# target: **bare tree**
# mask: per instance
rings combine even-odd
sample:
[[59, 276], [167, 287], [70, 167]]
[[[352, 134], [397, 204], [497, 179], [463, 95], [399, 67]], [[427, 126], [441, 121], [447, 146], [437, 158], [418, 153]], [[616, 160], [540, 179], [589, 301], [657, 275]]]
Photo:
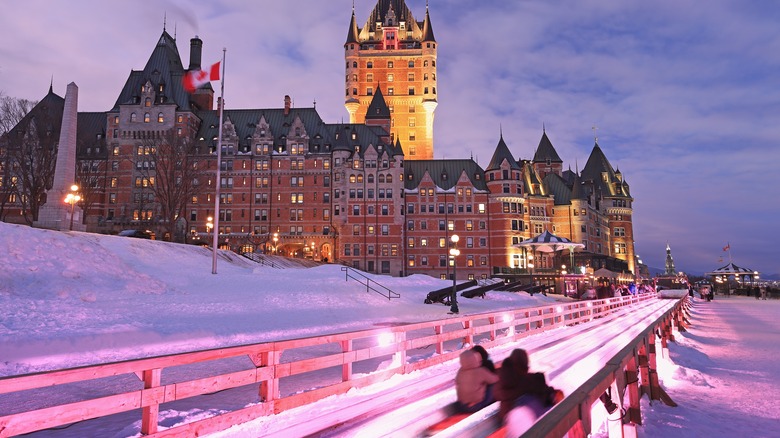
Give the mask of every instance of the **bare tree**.
[[19, 99], [3, 95], [2, 91], [0, 91], [0, 136], [10, 131], [24, 118], [37, 103], [37, 102], [24, 99]]
[[[159, 225], [170, 237], [174, 241], [184, 242], [186, 233], [180, 231], [186, 230], [186, 205], [191, 202], [192, 198], [200, 194], [203, 188], [200, 182], [205, 180], [205, 172], [204, 163], [198, 160], [195, 148], [195, 142], [193, 138], [176, 134], [174, 130], [168, 130], [162, 136], [144, 140], [144, 157], [141, 166], [136, 161], [136, 170], [142, 175], [143, 181], [148, 181], [147, 189], [152, 193], [159, 209]], [[177, 229], [177, 224], [181, 221], [185, 222], [185, 227]]]
[[96, 205], [102, 203], [106, 185], [106, 168], [107, 162], [103, 159], [85, 159], [79, 161], [76, 178], [81, 196], [82, 220], [85, 223], [91, 209]]
[[0, 90], [0, 220], [4, 221], [14, 207], [18, 207], [17, 203], [23, 193], [19, 188], [18, 166], [16, 162], [17, 157], [15, 145], [10, 145], [11, 131], [38, 102], [4, 96]]
[[15, 200], [13, 207], [19, 207], [24, 221], [31, 225], [38, 217], [38, 213], [41, 206], [46, 203], [46, 192], [52, 185], [56, 160], [58, 135], [52, 116], [43, 111], [25, 119], [3, 137], [6, 157], [5, 164], [8, 168], [10, 197]]

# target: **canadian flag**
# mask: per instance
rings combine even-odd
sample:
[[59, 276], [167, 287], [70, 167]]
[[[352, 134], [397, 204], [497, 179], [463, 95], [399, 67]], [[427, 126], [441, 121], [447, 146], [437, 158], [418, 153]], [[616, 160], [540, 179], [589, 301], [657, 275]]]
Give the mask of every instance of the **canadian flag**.
[[189, 93], [193, 93], [198, 88], [212, 81], [220, 79], [220, 62], [219, 61], [206, 70], [196, 70], [188, 71], [184, 77], [183, 84], [184, 89]]
[[730, 248], [730, 244], [727, 244], [727, 245], [723, 247], [723, 251], [728, 251]]

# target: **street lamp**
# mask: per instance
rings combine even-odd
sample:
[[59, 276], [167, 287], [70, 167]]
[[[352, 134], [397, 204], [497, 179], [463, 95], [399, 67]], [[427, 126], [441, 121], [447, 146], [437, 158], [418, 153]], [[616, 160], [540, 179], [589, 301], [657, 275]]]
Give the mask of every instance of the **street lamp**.
[[209, 216], [210, 217], [207, 217], [206, 229], [208, 237], [209, 236], [211, 236], [211, 232], [213, 228], [213, 217]]
[[70, 230], [73, 231], [73, 220], [74, 214], [75, 204], [81, 200], [81, 196], [77, 193], [79, 189], [78, 185], [74, 184], [70, 187], [71, 193], [66, 194], [65, 202], [70, 204], [71, 208], [70, 217]]
[[453, 262], [453, 283], [451, 301], [451, 306], [450, 313], [457, 314], [459, 313], [459, 310], [457, 302], [456, 277], [456, 268], [457, 264], [456, 261], [456, 257], [459, 256], [460, 252], [457, 247], [457, 242], [459, 241], [459, 237], [457, 234], [453, 234], [450, 239], [452, 243], [452, 247], [450, 248], [449, 253], [452, 258]]
[[274, 254], [278, 253], [277, 252], [277, 244], [279, 239], [278, 237], [278, 233], [274, 233], [273, 236], [273, 240], [274, 244], [273, 246], [274, 250]]

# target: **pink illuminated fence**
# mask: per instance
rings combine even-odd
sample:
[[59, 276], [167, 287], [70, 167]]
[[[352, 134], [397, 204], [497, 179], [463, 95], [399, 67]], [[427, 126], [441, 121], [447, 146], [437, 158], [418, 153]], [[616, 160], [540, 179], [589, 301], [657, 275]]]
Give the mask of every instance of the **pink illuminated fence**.
[[[477, 342], [488, 347], [514, 342], [526, 336], [559, 327], [587, 321], [613, 308], [656, 299], [655, 293], [600, 300], [553, 304], [529, 308], [461, 316], [435, 321], [387, 326], [374, 329], [215, 349], [0, 378], [0, 401], [4, 407], [0, 417], [0, 437], [12, 436], [121, 413], [141, 417], [141, 434], [160, 436], [193, 436], [223, 430], [233, 425], [311, 403], [323, 398], [384, 381], [393, 375], [427, 368], [456, 358], [462, 350]], [[241, 394], [250, 395], [234, 409], [182, 425], [167, 428], [159, 426], [161, 405], [166, 408], [186, 400], [243, 387]]]

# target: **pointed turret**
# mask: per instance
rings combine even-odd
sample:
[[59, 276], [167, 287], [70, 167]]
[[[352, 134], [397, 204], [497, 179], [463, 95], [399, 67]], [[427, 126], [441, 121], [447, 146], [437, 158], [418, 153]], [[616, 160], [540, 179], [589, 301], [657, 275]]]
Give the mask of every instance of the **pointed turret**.
[[561, 163], [563, 162], [548, 137], [545, 131], [543, 129], [543, 134], [537, 147], [533, 160], [535, 162], [547, 162], [548, 160], [553, 163]]
[[355, 43], [359, 42], [358, 32], [359, 32], [354, 11], [354, 7], [353, 9], [351, 19], [349, 26], [348, 34], [346, 40], [345, 44]]
[[510, 164], [510, 168], [519, 170], [522, 169], [512, 155], [501, 134], [500, 138], [493, 155], [488, 165], [485, 170], [487, 171], [499, 169], [502, 162], [505, 160]]
[[433, 31], [428, 9], [426, 4], [426, 13], [425, 18], [423, 23], [422, 38], [422, 42], [435, 42], [434, 32]]
[[389, 108], [387, 105], [381, 90], [381, 86], [378, 85], [376, 91], [373, 96], [370, 104], [367, 111], [366, 116], [366, 120], [375, 119], [390, 119], [391, 115]]

